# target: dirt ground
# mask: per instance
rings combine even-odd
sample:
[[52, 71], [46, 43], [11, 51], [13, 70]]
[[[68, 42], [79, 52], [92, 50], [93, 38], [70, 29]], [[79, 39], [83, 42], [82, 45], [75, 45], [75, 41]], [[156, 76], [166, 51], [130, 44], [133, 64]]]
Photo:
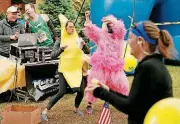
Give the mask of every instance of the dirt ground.
[[[104, 102], [100, 100], [94, 105], [93, 104], [93, 108], [94, 110], [92, 115], [87, 115], [86, 113], [84, 117], [80, 117], [73, 112], [73, 108], [74, 104], [75, 94], [67, 94], [60, 100], [48, 114], [49, 120], [48, 122], [42, 122], [39, 124], [96, 124], [100, 115], [102, 108]], [[174, 96], [180, 98], [180, 75], [179, 77], [180, 71], [180, 67], [175, 67], [169, 66], [168, 68], [171, 74], [173, 80]], [[112, 124], [127, 124], [127, 115], [123, 114], [115, 109], [114, 107], [110, 106], [110, 108]], [[46, 100], [38, 102], [28, 101], [28, 103], [23, 102], [18, 102], [4, 103], [0, 104], [0, 112], [6, 107], [13, 104], [28, 105], [38, 106], [42, 109], [44, 109], [48, 102], [49, 98], [46, 99]], [[81, 110], [84, 111], [86, 106], [86, 103], [83, 101], [80, 107]], [[128, 77], [129, 81], [132, 82], [133, 77]]]

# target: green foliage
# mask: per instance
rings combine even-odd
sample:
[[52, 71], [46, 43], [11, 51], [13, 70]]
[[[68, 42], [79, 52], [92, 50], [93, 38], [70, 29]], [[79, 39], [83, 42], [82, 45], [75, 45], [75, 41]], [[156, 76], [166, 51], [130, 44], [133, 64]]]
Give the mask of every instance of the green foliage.
[[90, 7], [90, 5], [89, 0], [86, 0], [86, 1], [79, 16], [77, 22], [76, 27], [79, 33], [79, 36], [83, 38], [86, 42], [89, 42], [89, 39], [86, 37], [84, 35], [82, 31], [83, 27], [84, 27], [85, 17], [85, 11], [87, 11]]
[[[60, 23], [58, 17], [59, 14], [61, 13], [66, 16], [69, 20], [73, 20], [75, 22], [76, 19], [78, 15], [79, 11], [80, 10], [75, 10], [73, 6], [73, 0], [44, 0], [44, 3], [39, 5], [39, 9], [41, 13], [43, 13], [48, 14], [54, 25], [59, 35], [60, 35]], [[83, 27], [85, 19], [84, 14], [84, 13], [87, 9], [88, 7], [89, 9], [89, 2], [86, 2], [82, 10], [82, 12], [81, 12], [76, 24], [76, 28], [79, 33]], [[82, 33], [81, 31], [80, 35]]]
[[2, 20], [7, 16], [3, 13], [4, 12], [0, 13], [0, 20]]
[[[86, 1], [81, 11], [77, 21], [77, 25], [81, 27], [81, 29], [84, 25], [85, 19], [85, 13], [84, 15], [85, 11], [87, 11], [89, 8], [89, 2], [88, 4], [87, 0]], [[80, 11], [80, 7], [81, 7], [80, 5], [79, 10], [75, 10], [78, 12]]]
[[59, 14], [61, 13], [66, 16], [69, 20], [75, 20], [75, 19], [77, 15], [77, 13], [73, 11], [72, 0], [45, 0], [43, 4], [40, 4], [39, 8], [41, 13], [43, 13], [48, 14], [54, 25], [56, 29], [59, 33], [57, 34], [60, 34], [60, 23], [58, 17]]

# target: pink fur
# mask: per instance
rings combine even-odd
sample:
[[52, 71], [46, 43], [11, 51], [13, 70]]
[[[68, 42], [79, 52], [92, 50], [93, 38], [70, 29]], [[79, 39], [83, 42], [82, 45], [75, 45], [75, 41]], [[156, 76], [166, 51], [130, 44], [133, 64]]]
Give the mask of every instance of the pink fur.
[[[87, 37], [91, 40], [96, 43], [97, 47], [97, 51], [93, 54], [90, 60], [90, 64], [92, 65], [88, 78], [88, 85], [90, 84], [92, 79], [94, 78], [107, 85], [113, 90], [117, 92], [121, 93], [125, 95], [128, 95], [129, 91], [129, 85], [128, 80], [123, 70], [124, 64], [124, 60], [119, 57], [122, 55], [123, 49], [123, 42], [126, 31], [124, 24], [121, 20], [118, 20], [114, 17], [115, 22], [113, 23], [112, 28], [113, 32], [114, 33], [110, 34], [106, 31], [101, 29], [95, 25], [91, 24], [85, 26], [85, 33]], [[86, 96], [87, 101], [92, 103], [96, 101], [96, 98], [91, 95], [92, 94], [87, 93]]]

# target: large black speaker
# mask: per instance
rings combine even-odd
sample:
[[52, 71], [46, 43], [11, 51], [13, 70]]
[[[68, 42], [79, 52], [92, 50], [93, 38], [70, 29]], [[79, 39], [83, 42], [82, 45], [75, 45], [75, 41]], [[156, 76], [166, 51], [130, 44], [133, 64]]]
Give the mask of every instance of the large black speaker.
[[59, 89], [59, 78], [57, 73], [58, 65], [58, 61], [56, 62], [51, 61], [51, 62], [46, 63], [42, 63], [36, 64], [32, 63], [26, 64], [25, 68], [26, 74], [26, 87], [29, 94], [32, 97], [37, 101], [42, 97], [49, 94], [56, 93]]

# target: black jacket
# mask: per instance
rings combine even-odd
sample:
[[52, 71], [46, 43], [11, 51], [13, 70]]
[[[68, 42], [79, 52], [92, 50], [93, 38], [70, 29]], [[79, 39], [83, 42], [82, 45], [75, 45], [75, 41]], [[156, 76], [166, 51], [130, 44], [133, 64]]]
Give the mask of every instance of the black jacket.
[[10, 36], [16, 34], [14, 33], [19, 32], [21, 34], [25, 33], [25, 30], [23, 25], [17, 22], [16, 22], [12, 25], [9, 23], [8, 22], [6, 18], [0, 21], [0, 55], [7, 57], [9, 57], [9, 54], [10, 44], [15, 43], [17, 43], [17, 41], [14, 41], [10, 39]]
[[[54, 45], [53, 48], [52, 52], [51, 53], [51, 58], [54, 59], [58, 57], [63, 51], [60, 47], [60, 42], [61, 41], [57, 40]], [[87, 44], [85, 44], [82, 49], [83, 50], [85, 54], [89, 54], [90, 52], [89, 48], [88, 48]]]
[[144, 119], [147, 112], [152, 106], [154, 104], [158, 101], [164, 98], [171, 97], [173, 96], [172, 84], [172, 80], [170, 75], [168, 71], [162, 61], [162, 56], [158, 54], [153, 54], [155, 55], [148, 56], [143, 59], [138, 65], [135, 71], [134, 79], [132, 85], [129, 96], [127, 97], [110, 90], [111, 91], [108, 91], [104, 89], [99, 87], [94, 90], [94, 96], [106, 101], [113, 105], [114, 107], [128, 115], [128, 123], [131, 124], [143, 124]]

